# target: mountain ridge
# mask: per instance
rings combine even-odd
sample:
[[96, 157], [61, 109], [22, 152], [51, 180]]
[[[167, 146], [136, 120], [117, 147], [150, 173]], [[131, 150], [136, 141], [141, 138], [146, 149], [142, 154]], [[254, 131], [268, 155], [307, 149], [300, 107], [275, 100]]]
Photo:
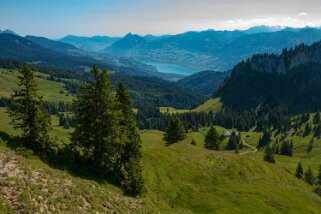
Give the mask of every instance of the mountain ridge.
[[315, 111], [321, 108], [321, 99], [320, 95], [321, 87], [321, 41], [309, 46], [302, 44], [290, 49], [284, 49], [281, 55], [269, 54], [258, 54], [247, 60], [241, 62], [233, 68], [231, 75], [214, 94], [214, 97], [219, 97], [223, 103], [223, 106], [238, 109], [255, 109], [259, 107], [263, 108], [284, 105], [292, 112], [298, 112]]
[[197, 32], [193, 31], [181, 34], [158, 37], [148, 40], [145, 37], [133, 34], [128, 34], [123, 38], [119, 40], [112, 45], [104, 49], [103, 52], [120, 57], [128, 57], [143, 61], [148, 61], [162, 63], [169, 63], [181, 65], [200, 70], [229, 70], [241, 60], [258, 53], [280, 53], [285, 48], [290, 48], [301, 43], [311, 44], [321, 39], [321, 30], [316, 28], [307, 28], [298, 29], [290, 28], [278, 29], [268, 33], [266, 29], [259, 30], [259, 33], [249, 33], [245, 31], [220, 31], [210, 30]]

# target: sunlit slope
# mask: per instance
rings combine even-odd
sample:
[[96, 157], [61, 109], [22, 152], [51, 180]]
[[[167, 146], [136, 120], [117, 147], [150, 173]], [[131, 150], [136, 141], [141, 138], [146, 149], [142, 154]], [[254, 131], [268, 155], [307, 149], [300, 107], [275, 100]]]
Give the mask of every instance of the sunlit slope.
[[[35, 78], [40, 90], [39, 92], [43, 97], [45, 101], [56, 102], [63, 101], [67, 102], [71, 102], [73, 100], [73, 96], [66, 91], [63, 83], [47, 80], [47, 75], [42, 74], [38, 74], [44, 78], [39, 78], [37, 77]], [[0, 97], [8, 97], [14, 92], [11, 90], [17, 87], [18, 78], [16, 77], [20, 74], [16, 70], [12, 71], [5, 69], [0, 68]]]
[[[187, 139], [180, 143], [172, 146], [165, 147], [162, 139], [163, 132], [153, 131], [145, 131], [142, 135], [144, 156], [143, 160], [144, 176], [147, 190], [147, 197], [154, 205], [167, 212], [196, 213], [318, 213], [321, 209], [321, 199], [313, 193], [311, 188], [307, 186], [304, 182], [299, 180], [292, 174], [278, 164], [274, 165], [263, 162], [259, 155], [237, 155], [232, 152], [211, 152], [202, 148], [204, 133], [193, 133], [189, 135]], [[192, 137], [198, 141], [198, 146], [194, 146], [190, 144]]]
[[160, 107], [160, 112], [163, 113], [167, 113], [171, 114], [193, 112], [205, 112], [207, 113], [211, 111], [214, 113], [219, 111], [222, 107], [222, 104], [219, 98], [211, 99], [213, 98], [211, 98], [198, 106], [190, 110], [186, 109], [176, 109], [172, 107]]
[[[39, 171], [41, 179], [35, 183], [28, 182], [31, 177], [16, 180], [16, 185], [11, 186], [16, 192], [23, 191], [33, 196], [31, 199], [25, 198], [17, 199], [17, 203], [27, 206], [29, 210], [33, 212], [45, 208], [49, 204], [41, 199], [48, 197], [51, 205], [67, 212], [88, 212], [93, 211], [104, 212], [107, 207], [121, 213], [227, 213], [318, 213], [321, 209], [321, 198], [313, 193], [313, 189], [303, 181], [297, 179], [281, 162], [292, 161], [290, 157], [277, 157], [277, 164], [269, 164], [262, 161], [261, 154], [254, 154], [238, 155], [233, 152], [211, 152], [203, 148], [204, 137], [207, 129], [200, 129], [200, 131], [190, 133], [184, 141], [174, 145], [166, 147], [162, 139], [164, 133], [157, 131], [141, 131], [143, 156], [142, 163], [144, 180], [146, 191], [139, 199], [124, 198], [117, 187], [111, 184], [97, 182], [89, 178], [79, 178], [72, 173], [59, 169], [54, 169], [33, 156], [23, 157], [4, 146], [0, 146], [0, 155], [15, 157], [18, 161], [16, 166], [28, 174]], [[53, 118], [54, 127], [51, 133], [52, 138], [60, 142], [62, 146], [67, 143], [69, 134], [73, 130], [57, 127], [57, 120]], [[250, 144], [255, 144], [259, 137], [260, 133], [248, 132], [241, 135]], [[45, 193], [39, 190], [45, 185], [49, 177], [55, 181], [49, 188], [49, 192]], [[16, 135], [10, 126], [6, 124], [0, 126], [0, 131]], [[8, 123], [8, 116], [2, 107], [0, 114], [1, 123]], [[58, 184], [63, 186], [66, 192], [57, 188]], [[225, 129], [221, 127], [216, 127], [221, 134]], [[196, 142], [196, 146], [189, 144], [193, 138]], [[6, 195], [2, 194], [3, 199], [7, 204]], [[63, 184], [67, 180], [71, 186]], [[54, 194], [59, 196], [56, 201]], [[39, 203], [35, 205], [33, 199]], [[12, 178], [7, 178], [10, 182]]]

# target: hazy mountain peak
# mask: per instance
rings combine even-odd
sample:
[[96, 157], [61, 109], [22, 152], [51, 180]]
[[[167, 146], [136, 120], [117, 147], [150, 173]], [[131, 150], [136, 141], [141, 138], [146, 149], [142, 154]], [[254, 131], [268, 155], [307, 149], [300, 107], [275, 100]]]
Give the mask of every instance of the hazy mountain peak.
[[257, 26], [251, 27], [248, 29], [243, 32], [250, 34], [261, 33], [268, 33], [280, 31], [285, 29], [285, 27], [279, 26], [273, 26], [259, 25], [261, 26]]
[[19, 35], [14, 32], [14, 31], [7, 29], [3, 31], [0, 29], [0, 34], [8, 34], [17, 35], [17, 36]]

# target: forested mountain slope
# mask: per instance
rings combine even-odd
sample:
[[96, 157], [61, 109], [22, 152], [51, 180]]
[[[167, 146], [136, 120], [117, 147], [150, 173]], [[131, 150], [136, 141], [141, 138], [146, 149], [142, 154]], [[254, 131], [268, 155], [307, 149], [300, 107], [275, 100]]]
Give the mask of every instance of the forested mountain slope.
[[255, 108], [260, 105], [265, 106], [276, 106], [282, 104], [286, 106], [292, 111], [315, 111], [321, 108], [321, 98], [320, 94], [321, 88], [321, 43], [319, 42], [310, 46], [300, 45], [293, 49], [284, 50], [281, 55], [267, 54], [253, 56], [251, 59], [240, 62], [233, 70], [230, 77], [215, 94], [215, 97], [220, 97], [224, 105], [234, 108]]
[[209, 97], [213, 95], [213, 91], [215, 91], [224, 80], [225, 78], [229, 76], [230, 72], [226, 72], [208, 71], [203, 71], [201, 72], [200, 72], [184, 78], [178, 81], [177, 84], [181, 86], [182, 87], [192, 90], [193, 92], [201, 94], [205, 96]]

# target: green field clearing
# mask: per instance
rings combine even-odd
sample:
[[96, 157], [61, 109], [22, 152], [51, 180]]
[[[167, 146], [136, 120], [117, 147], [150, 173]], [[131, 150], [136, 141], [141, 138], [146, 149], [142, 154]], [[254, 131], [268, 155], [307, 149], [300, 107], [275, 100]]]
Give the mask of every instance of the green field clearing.
[[175, 113], [181, 114], [179, 113], [196, 112], [205, 112], [207, 113], [211, 111], [214, 113], [219, 111], [222, 107], [222, 104], [219, 98], [215, 98], [217, 99], [210, 99], [206, 101], [197, 107], [193, 109], [190, 110], [186, 109], [176, 109], [172, 107], [160, 107], [160, 112], [162, 113], [177, 114]]
[[[68, 91], [64, 88], [64, 84], [59, 82], [52, 81], [45, 79], [35, 77], [36, 81], [38, 84], [40, 90], [39, 92], [43, 97], [44, 101], [57, 102], [62, 101], [66, 102], [70, 102], [74, 99], [73, 95], [68, 93]], [[12, 89], [16, 88], [18, 80], [17, 76], [19, 75], [18, 71], [11, 71], [7, 69], [4, 69], [0, 68], [0, 97], [8, 97], [13, 93]], [[47, 77], [46, 75], [38, 73], [35, 73], [42, 76]]]

